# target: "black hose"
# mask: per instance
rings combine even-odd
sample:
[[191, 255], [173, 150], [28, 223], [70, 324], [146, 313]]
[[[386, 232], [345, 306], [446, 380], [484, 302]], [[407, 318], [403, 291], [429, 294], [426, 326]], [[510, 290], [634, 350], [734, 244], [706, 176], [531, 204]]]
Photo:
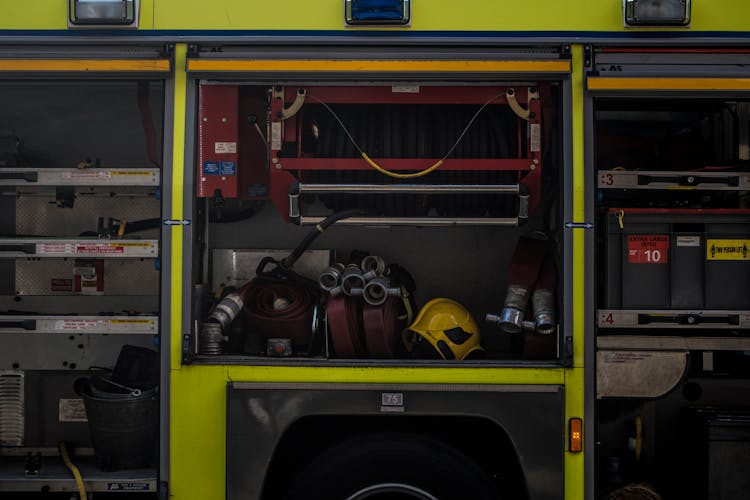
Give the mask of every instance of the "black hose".
[[285, 269], [291, 269], [302, 254], [308, 249], [315, 239], [327, 229], [331, 225], [340, 220], [352, 217], [367, 215], [371, 212], [359, 209], [352, 209], [335, 213], [327, 217], [317, 224], [315, 228], [309, 232], [291, 253], [278, 264]]

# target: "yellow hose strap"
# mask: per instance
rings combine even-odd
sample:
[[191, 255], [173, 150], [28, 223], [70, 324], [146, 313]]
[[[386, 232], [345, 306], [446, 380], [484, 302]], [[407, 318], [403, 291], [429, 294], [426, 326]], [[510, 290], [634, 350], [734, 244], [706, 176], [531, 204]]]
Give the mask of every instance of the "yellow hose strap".
[[445, 160], [439, 160], [431, 166], [421, 171], [407, 174], [396, 173], [385, 169], [373, 161], [366, 153], [362, 152], [361, 156], [369, 165], [379, 172], [386, 175], [395, 178], [404, 179], [417, 178], [426, 175], [435, 170], [443, 164]]
[[87, 495], [82, 477], [79, 470], [72, 462], [69, 456], [64, 442], [60, 442], [58, 446], [62, 459], [64, 463], [73, 474], [75, 480], [79, 495], [79, 500], [87, 500]]

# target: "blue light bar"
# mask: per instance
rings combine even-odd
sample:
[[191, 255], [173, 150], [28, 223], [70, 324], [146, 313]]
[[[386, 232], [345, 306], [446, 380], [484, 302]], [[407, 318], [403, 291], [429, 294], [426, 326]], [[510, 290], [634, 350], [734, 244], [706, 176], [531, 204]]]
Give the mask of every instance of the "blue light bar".
[[410, 21], [410, 0], [345, 0], [345, 16], [346, 24], [351, 25], [407, 25]]

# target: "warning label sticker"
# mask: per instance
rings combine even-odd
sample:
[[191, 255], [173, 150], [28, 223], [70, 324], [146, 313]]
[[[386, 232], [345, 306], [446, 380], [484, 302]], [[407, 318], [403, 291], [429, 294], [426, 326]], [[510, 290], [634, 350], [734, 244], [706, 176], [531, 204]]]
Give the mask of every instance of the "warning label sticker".
[[51, 281], [50, 291], [65, 292], [73, 292], [73, 279], [63, 278], [52, 278]]
[[706, 260], [731, 260], [735, 261], [742, 260], [750, 260], [750, 240], [744, 239], [708, 239], [706, 242]]
[[110, 483], [107, 483], [107, 491], [149, 491], [149, 484], [140, 482], [114, 482]]
[[207, 161], [203, 163], [203, 175], [229, 176], [236, 175], [236, 162], [230, 161], [215, 161], [211, 162]]
[[59, 422], [86, 422], [87, 420], [83, 399], [59, 399], [58, 412], [58, 418]]
[[36, 245], [36, 254], [58, 254], [73, 253], [74, 247], [71, 243], [40, 243]]
[[146, 177], [155, 176], [154, 172], [148, 171], [123, 170], [122, 170], [112, 171], [111, 174], [113, 176], [142, 176]]
[[627, 239], [628, 257], [628, 263], [633, 264], [666, 264], [669, 260], [669, 249], [670, 241], [668, 235], [628, 235]]
[[529, 150], [532, 152], [541, 152], [541, 125], [537, 123], [535, 124], [531, 123], [533, 124], [529, 124]]
[[124, 332], [156, 332], [156, 322], [152, 319], [112, 319], [108, 321], [111, 328], [117, 331]]
[[111, 172], [104, 170], [76, 170], [74, 171], [66, 171], [62, 173], [62, 179], [68, 180], [73, 179], [79, 180], [88, 179], [111, 179]]
[[237, 142], [215, 142], [215, 154], [235, 154], [237, 151]]
[[75, 249], [75, 253], [80, 254], [120, 254], [124, 252], [124, 248], [121, 244], [117, 245], [111, 244], [78, 244]]
[[57, 331], [77, 331], [94, 329], [103, 325], [103, 321], [99, 320], [75, 319], [66, 319], [64, 320], [57, 320], [54, 324], [54, 329]]

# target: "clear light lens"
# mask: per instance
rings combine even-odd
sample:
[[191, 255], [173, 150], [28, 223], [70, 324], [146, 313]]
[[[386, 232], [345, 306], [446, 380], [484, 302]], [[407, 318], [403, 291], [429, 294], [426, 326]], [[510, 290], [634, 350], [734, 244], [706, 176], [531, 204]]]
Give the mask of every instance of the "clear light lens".
[[347, 24], [407, 24], [409, 21], [409, 0], [345, 0], [345, 16]]
[[625, 19], [627, 25], [677, 25], [684, 26], [690, 23], [690, 0], [626, 0]]
[[134, 9], [133, 4], [134, 0], [72, 0], [71, 9], [71, 21], [75, 24], [130, 24], [134, 22]]

